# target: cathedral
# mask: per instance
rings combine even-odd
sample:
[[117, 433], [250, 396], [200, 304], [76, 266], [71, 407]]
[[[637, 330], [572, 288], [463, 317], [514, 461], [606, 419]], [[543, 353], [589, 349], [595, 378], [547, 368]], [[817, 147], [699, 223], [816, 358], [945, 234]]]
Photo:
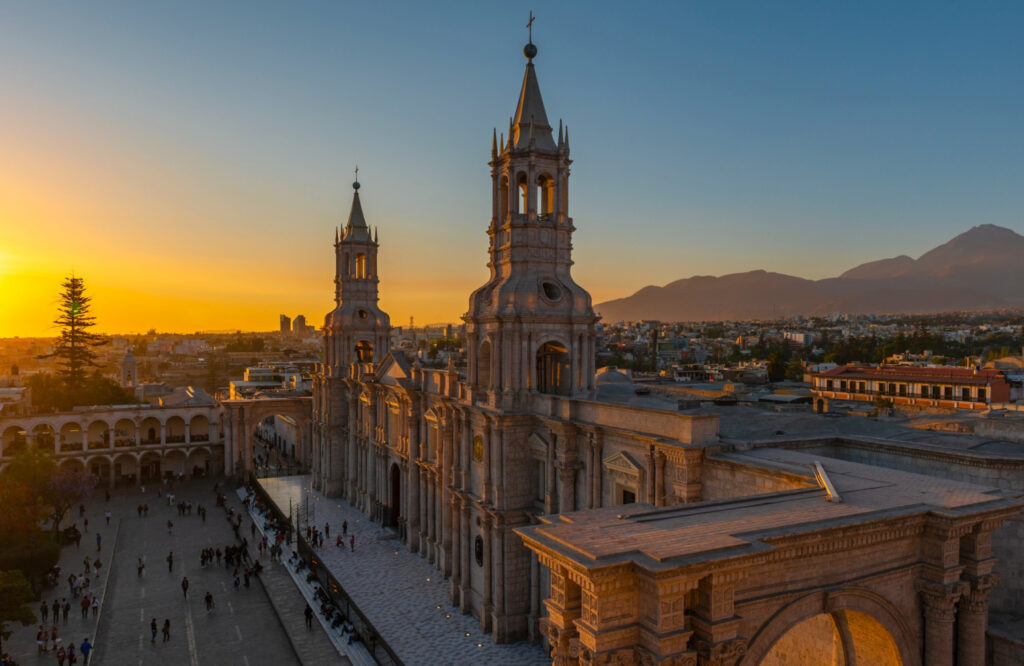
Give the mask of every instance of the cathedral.
[[391, 319], [378, 307], [378, 234], [367, 226], [356, 181], [348, 222], [335, 238], [335, 309], [324, 318], [324, 359], [313, 380], [312, 486], [326, 496], [343, 498], [375, 522], [393, 528], [409, 550], [428, 560], [449, 582], [449, 600], [500, 643], [527, 640], [546, 643], [555, 663], [764, 664], [801, 663], [985, 664], [990, 594], [994, 612], [1005, 614], [1024, 603], [1024, 578], [1012, 566], [1024, 544], [1019, 478], [1024, 458], [926, 445], [888, 429], [878, 438], [862, 435], [867, 419], [844, 435], [839, 421], [786, 414], [755, 406], [695, 409], [666, 390], [639, 389], [625, 373], [595, 367], [596, 321], [590, 295], [571, 277], [573, 219], [569, 207], [570, 152], [568, 128], [548, 121], [534, 64], [537, 50], [531, 41], [517, 105], [507, 133], [494, 131], [491, 148], [492, 214], [487, 228], [489, 280], [470, 295], [466, 315], [466, 367], [426, 368], [389, 347]]
[[589, 294], [571, 276], [573, 223], [569, 205], [570, 152], [568, 132], [560, 122], [556, 131], [547, 117], [533, 60], [537, 50], [531, 42], [524, 50], [527, 62], [518, 101], [507, 135], [494, 135], [491, 148], [492, 215], [488, 226], [490, 279], [470, 296], [466, 321], [467, 368], [427, 369], [388, 348], [391, 320], [378, 306], [377, 234], [370, 231], [362, 210], [357, 181], [348, 222], [336, 238], [335, 309], [326, 316], [324, 327], [324, 364], [314, 383], [313, 446], [313, 485], [327, 496], [343, 497], [375, 520], [398, 529], [408, 548], [427, 558], [451, 580], [451, 601], [476, 617], [498, 642], [534, 638], [546, 586], [537, 561], [512, 531], [544, 514], [639, 500], [660, 504], [681, 501], [699, 491], [683, 471], [684, 448], [661, 449], [660, 440], [688, 443], [715, 437], [715, 417], [663, 414], [652, 421], [634, 409], [595, 401], [595, 316]]

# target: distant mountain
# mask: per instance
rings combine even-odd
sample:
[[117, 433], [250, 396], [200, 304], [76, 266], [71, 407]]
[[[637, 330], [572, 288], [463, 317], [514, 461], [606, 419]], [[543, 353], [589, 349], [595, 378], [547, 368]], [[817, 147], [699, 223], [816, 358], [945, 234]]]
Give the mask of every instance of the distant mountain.
[[862, 264], [836, 277], [814, 281], [760, 270], [717, 277], [699, 276], [678, 280], [661, 287], [647, 286], [628, 297], [597, 304], [595, 308], [606, 322], [647, 319], [678, 321], [773, 318], [797, 315], [820, 315], [838, 312], [861, 314], [878, 313], [917, 313], [956, 310], [977, 310], [1024, 306], [1024, 237], [1011, 230], [993, 225], [979, 225], [916, 258], [903, 255]]

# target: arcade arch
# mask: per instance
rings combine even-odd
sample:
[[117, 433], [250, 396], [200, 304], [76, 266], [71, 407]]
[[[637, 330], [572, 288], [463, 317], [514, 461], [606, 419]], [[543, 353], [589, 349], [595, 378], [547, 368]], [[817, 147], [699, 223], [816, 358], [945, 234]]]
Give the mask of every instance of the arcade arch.
[[165, 443], [181, 443], [185, 442], [185, 422], [183, 418], [179, 416], [173, 416], [167, 419], [165, 428], [166, 430]]
[[88, 449], [92, 450], [99, 449], [105, 449], [108, 445], [109, 427], [106, 421], [101, 420], [97, 420], [90, 423], [87, 430]]
[[13, 456], [27, 449], [27, 436], [23, 427], [18, 425], [14, 425], [4, 429], [2, 437], [2, 448], [0, 451], [4, 456]]
[[135, 455], [127, 453], [122, 453], [115, 456], [113, 460], [114, 469], [115, 485], [134, 485], [134, 483], [139, 477], [139, 462]]
[[571, 372], [568, 349], [558, 342], [550, 341], [541, 345], [538, 349], [536, 355], [537, 390], [541, 393], [548, 393], [560, 395], [571, 395]]
[[190, 442], [204, 442], [209, 441], [209, 419], [204, 415], [196, 415], [189, 421], [189, 438]]
[[157, 444], [161, 443], [161, 435], [162, 425], [158, 419], [154, 417], [147, 417], [140, 423], [141, 444]]
[[84, 436], [82, 426], [76, 422], [69, 422], [62, 425], [60, 429], [60, 448], [62, 452], [69, 451], [81, 451], [83, 447]]
[[163, 475], [184, 476], [187, 474], [187, 456], [185, 452], [178, 449], [166, 451], [163, 458], [161, 467]]
[[135, 445], [136, 433], [136, 427], [134, 421], [126, 418], [122, 418], [116, 422], [114, 429], [114, 441], [115, 447], [129, 447]]
[[51, 454], [55, 453], [56, 436], [53, 428], [50, 424], [44, 423], [40, 423], [35, 426], [32, 431], [32, 442], [33, 449], [46, 452]]

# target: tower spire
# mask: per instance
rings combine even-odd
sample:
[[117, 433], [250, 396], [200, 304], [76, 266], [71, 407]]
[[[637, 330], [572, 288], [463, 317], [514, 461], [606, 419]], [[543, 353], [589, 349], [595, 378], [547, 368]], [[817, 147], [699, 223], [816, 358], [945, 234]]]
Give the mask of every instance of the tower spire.
[[510, 146], [516, 149], [528, 149], [530, 140], [527, 135], [528, 125], [532, 122], [534, 126], [532, 134], [536, 142], [536, 150], [553, 152], [557, 150], [552, 134], [552, 128], [548, 121], [534, 67], [533, 60], [537, 54], [537, 48], [532, 42], [532, 26], [533, 18], [532, 13], [527, 27], [531, 29], [530, 42], [524, 47], [523, 52], [528, 61], [516, 110], [510, 130]]

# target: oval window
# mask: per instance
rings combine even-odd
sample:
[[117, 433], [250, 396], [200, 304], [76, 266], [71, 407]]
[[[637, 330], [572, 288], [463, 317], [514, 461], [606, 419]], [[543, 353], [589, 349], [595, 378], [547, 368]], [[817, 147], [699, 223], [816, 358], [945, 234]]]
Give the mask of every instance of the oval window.
[[542, 288], [544, 295], [548, 300], [555, 301], [559, 300], [562, 292], [560, 287], [552, 282], [546, 281], [542, 283]]

